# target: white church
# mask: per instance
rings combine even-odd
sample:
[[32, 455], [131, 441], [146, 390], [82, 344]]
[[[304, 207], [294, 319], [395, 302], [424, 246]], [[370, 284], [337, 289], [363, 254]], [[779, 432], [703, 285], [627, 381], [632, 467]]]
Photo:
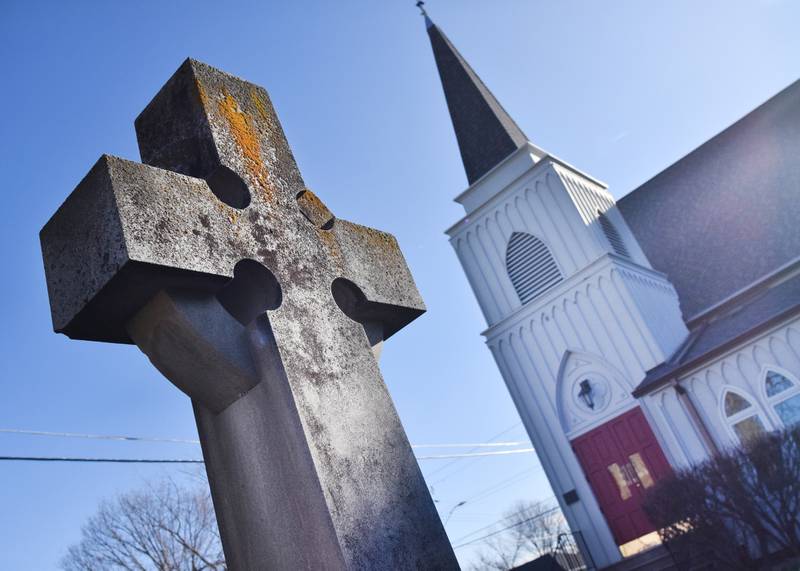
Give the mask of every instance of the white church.
[[426, 15], [426, 25], [469, 184], [455, 199], [466, 212], [447, 232], [487, 322], [484, 335], [572, 530], [580, 533], [596, 566], [605, 567], [657, 540], [655, 531], [640, 507], [644, 491], [674, 469], [698, 462], [755, 434], [800, 422], [800, 81], [792, 85], [617, 202], [600, 181], [531, 143], [439, 28]]

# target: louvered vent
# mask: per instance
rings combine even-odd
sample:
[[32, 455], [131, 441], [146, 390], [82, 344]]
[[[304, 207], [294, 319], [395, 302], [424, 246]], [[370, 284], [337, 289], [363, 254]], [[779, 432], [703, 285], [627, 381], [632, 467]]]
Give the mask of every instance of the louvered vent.
[[509, 241], [506, 254], [506, 266], [511, 281], [522, 303], [525, 304], [554, 286], [562, 280], [562, 275], [554, 259], [546, 245], [535, 236], [525, 233], [514, 232]]
[[598, 218], [603, 232], [615, 253], [630, 258], [630, 255], [625, 244], [616, 228], [604, 213], [598, 211]]

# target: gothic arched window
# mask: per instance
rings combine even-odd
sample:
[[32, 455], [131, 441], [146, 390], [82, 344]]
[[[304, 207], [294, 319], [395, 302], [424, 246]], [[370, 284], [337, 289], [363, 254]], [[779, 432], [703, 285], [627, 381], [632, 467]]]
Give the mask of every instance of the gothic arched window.
[[506, 250], [506, 266], [509, 277], [520, 299], [521, 303], [525, 304], [562, 281], [562, 275], [554, 259], [547, 246], [538, 238], [530, 234], [518, 232], [514, 232], [511, 236]]
[[768, 401], [782, 422], [784, 426], [788, 427], [800, 423], [800, 384], [785, 375], [772, 370], [767, 370], [765, 377], [765, 388]]
[[630, 258], [629, 252], [622, 238], [617, 229], [605, 213], [598, 211], [598, 220], [605, 236], [615, 253], [622, 256]]
[[757, 409], [751, 402], [741, 395], [735, 392], [727, 391], [723, 397], [723, 407], [725, 416], [727, 421], [742, 444], [753, 438], [765, 432], [764, 424], [759, 414]]

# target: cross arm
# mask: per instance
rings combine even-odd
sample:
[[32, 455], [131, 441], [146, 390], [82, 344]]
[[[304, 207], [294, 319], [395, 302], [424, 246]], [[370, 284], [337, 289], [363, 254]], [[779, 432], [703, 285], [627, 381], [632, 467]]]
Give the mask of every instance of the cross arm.
[[337, 218], [331, 230], [341, 253], [341, 277], [350, 282], [350, 293], [346, 296], [350, 301], [343, 301], [345, 292], [341, 289], [337, 302], [341, 305], [345, 302], [348, 306], [342, 310], [359, 322], [380, 322], [383, 330], [382, 338], [386, 339], [424, 313], [426, 309], [404, 257], [394, 236], [388, 233]]
[[103, 155], [44, 227], [40, 234], [54, 329], [72, 338], [125, 343], [132, 343], [124, 324], [162, 288], [190, 288], [196, 291], [216, 291], [232, 277], [234, 264], [253, 248], [251, 233], [231, 231], [239, 222], [240, 211], [225, 205], [214, 196], [204, 180], [109, 156]]
[[215, 412], [220, 412], [237, 400], [259, 382], [259, 375], [248, 349], [249, 331], [226, 310], [213, 295], [198, 294], [193, 291], [177, 291], [161, 290], [128, 322], [126, 329], [131, 337], [150, 360], [169, 380], [194, 400]]

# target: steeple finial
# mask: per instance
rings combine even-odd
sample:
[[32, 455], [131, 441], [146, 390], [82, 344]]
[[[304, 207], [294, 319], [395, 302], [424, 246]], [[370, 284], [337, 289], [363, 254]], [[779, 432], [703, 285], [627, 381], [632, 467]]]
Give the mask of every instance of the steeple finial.
[[430, 21], [423, 6], [424, 2], [418, 0], [417, 5], [426, 19], [427, 29], [459, 147], [468, 180], [471, 185], [516, 150], [524, 146], [529, 140], [441, 30]]
[[426, 28], [431, 28], [434, 24], [430, 19], [424, 6], [425, 2], [422, 0], [417, 0], [416, 5], [420, 10], [421, 15], [424, 16], [425, 21], [426, 25]]

